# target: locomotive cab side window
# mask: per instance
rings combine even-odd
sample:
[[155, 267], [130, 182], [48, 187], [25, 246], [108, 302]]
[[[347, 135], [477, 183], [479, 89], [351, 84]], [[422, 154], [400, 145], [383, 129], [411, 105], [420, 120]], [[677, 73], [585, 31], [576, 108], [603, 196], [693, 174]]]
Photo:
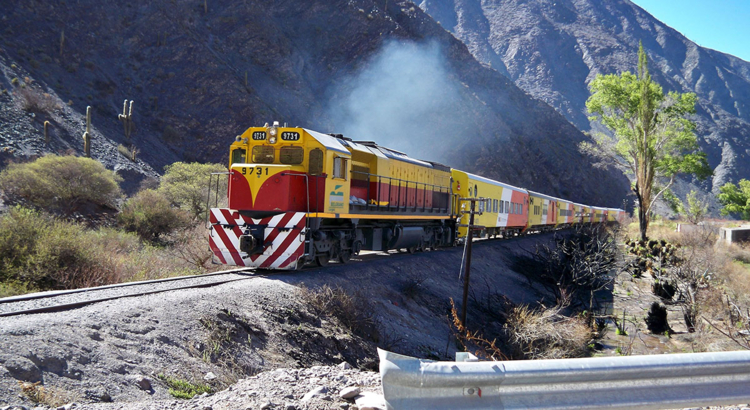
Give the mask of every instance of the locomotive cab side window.
[[322, 150], [316, 148], [311, 150], [309, 154], [309, 175], [319, 175], [323, 174], [323, 154]]
[[343, 179], [345, 180], [347, 179], [346, 174], [346, 169], [347, 159], [340, 157], [335, 157], [333, 163], [333, 178]]
[[279, 157], [281, 164], [296, 165], [302, 164], [304, 157], [304, 148], [297, 146], [284, 146], [280, 148], [280, 153]]
[[232, 151], [231, 160], [231, 164], [238, 163], [246, 163], [246, 150], [243, 148], [237, 148]]
[[274, 162], [275, 158], [274, 148], [269, 146], [262, 146], [254, 146], [252, 150], [252, 163], [268, 164], [272, 164]]

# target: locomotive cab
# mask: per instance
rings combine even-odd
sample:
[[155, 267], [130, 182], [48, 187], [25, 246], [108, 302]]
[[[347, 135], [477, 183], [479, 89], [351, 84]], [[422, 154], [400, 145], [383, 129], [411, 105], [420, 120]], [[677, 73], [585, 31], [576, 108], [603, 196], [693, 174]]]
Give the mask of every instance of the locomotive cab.
[[[349, 185], [345, 183], [349, 172], [351, 154], [343, 146], [339, 147], [332, 143], [333, 138], [300, 128], [279, 127], [277, 123], [272, 126], [250, 128], [237, 138], [230, 148], [230, 172], [228, 193], [229, 207], [250, 218], [260, 218], [284, 212], [347, 212]], [[328, 204], [324, 204], [325, 192], [330, 192]]]

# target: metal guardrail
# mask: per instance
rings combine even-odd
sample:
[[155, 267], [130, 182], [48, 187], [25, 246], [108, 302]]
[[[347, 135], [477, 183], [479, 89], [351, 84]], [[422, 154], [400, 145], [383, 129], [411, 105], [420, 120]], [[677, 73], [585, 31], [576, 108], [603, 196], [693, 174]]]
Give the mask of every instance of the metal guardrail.
[[388, 409], [662, 409], [717, 405], [729, 405], [750, 402], [750, 351], [572, 359], [483, 362], [437, 362], [419, 359], [379, 350], [381, 375], [384, 395]]

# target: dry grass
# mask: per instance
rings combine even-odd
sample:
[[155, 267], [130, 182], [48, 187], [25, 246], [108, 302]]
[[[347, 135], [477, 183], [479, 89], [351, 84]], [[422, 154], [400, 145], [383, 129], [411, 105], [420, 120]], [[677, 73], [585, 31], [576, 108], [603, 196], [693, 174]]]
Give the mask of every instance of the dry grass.
[[340, 286], [332, 287], [326, 284], [316, 289], [312, 289], [302, 285], [298, 291], [301, 297], [317, 314], [335, 318], [344, 326], [355, 334], [373, 341], [378, 342], [380, 338], [377, 321], [375, 317], [375, 311], [370, 305], [367, 298], [357, 293], [351, 294]]
[[588, 344], [592, 339], [592, 330], [588, 327], [583, 319], [575, 317], [571, 318], [562, 315], [560, 307], [551, 308], [531, 309], [527, 306], [514, 307], [509, 316], [506, 325], [515, 357], [522, 357], [526, 359], [555, 359], [587, 356], [589, 352]]
[[471, 352], [479, 358], [490, 360], [508, 360], [507, 356], [497, 345], [497, 338], [490, 341], [486, 338], [478, 331], [471, 331], [466, 328], [459, 318], [453, 299], [450, 299], [451, 309], [451, 318], [453, 334], [460, 345], [463, 351]]
[[203, 224], [203, 222], [191, 227], [174, 233], [170, 238], [172, 244], [167, 251], [173, 257], [176, 262], [181, 262], [184, 266], [206, 271], [211, 271], [220, 269], [224, 269], [224, 265], [215, 265], [211, 263], [213, 255], [212, 251], [208, 248], [209, 238], [209, 232]]
[[19, 386], [23, 394], [35, 403], [45, 405], [52, 408], [56, 408], [72, 402], [80, 400], [80, 395], [57, 388], [47, 388], [40, 385], [40, 382], [32, 383], [19, 381]]

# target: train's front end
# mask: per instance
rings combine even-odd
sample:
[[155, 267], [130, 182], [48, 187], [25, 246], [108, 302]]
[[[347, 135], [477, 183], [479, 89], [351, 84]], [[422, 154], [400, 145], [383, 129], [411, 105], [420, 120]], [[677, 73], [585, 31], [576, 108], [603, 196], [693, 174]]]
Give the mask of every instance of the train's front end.
[[315, 202], [318, 197], [322, 197], [325, 187], [325, 176], [323, 172], [324, 148], [302, 128], [281, 127], [276, 123], [270, 126], [252, 127], [236, 138], [230, 149], [228, 195], [228, 208], [210, 208], [210, 245], [216, 259], [222, 264], [272, 269], [297, 269], [304, 263], [306, 223], [311, 208], [317, 208], [318, 203], [310, 203], [310, 197]]

